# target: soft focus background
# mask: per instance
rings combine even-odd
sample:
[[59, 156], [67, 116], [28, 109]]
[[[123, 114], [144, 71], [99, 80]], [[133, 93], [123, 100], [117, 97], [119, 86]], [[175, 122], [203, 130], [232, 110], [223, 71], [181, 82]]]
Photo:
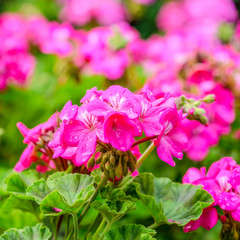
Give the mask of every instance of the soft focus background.
[[[71, 99], [74, 104], [79, 104], [80, 99], [85, 95], [87, 89], [95, 87], [99, 89], [105, 89], [111, 85], [118, 84], [136, 91], [142, 88], [145, 82], [155, 78], [161, 79], [164, 75], [158, 76], [160, 70], [165, 71], [166, 85], [157, 80], [152, 86], [157, 90], [165, 87], [173, 93], [177, 87], [177, 82], [172, 83], [172, 74], [176, 69], [168, 71], [163, 67], [163, 63], [168, 62], [169, 67], [173, 65], [172, 61], [181, 62], [182, 66], [177, 71], [184, 70], [183, 57], [186, 62], [192, 58], [186, 59], [186, 51], [195, 52], [197, 48], [203, 48], [216, 58], [224, 56], [213, 51], [211, 45], [216, 45], [216, 38], [223, 44], [232, 43], [233, 34], [235, 43], [240, 50], [240, 26], [238, 22], [239, 1], [221, 0], [197, 0], [175, 1], [153, 0], [90, 0], [0, 0], [0, 176], [0, 207], [3, 203], [5, 195], [3, 180], [15, 165], [25, 147], [22, 142], [23, 138], [16, 126], [16, 122], [22, 122], [30, 128], [45, 121], [56, 111], [60, 111], [66, 102]], [[239, 129], [240, 112], [236, 110], [236, 120], [229, 122], [230, 129], [225, 132], [229, 135], [221, 136], [211, 147], [202, 161], [192, 161], [186, 155], [182, 161], [176, 160], [176, 166], [172, 167], [159, 160], [155, 153], [140, 167], [141, 172], [149, 171], [158, 177], [168, 177], [175, 181], [181, 182], [184, 174], [189, 167], [209, 167], [211, 163], [225, 156], [231, 156], [240, 164], [240, 149], [235, 130]], [[182, 239], [203, 240], [216, 240], [221, 227], [219, 222], [210, 232], [201, 228], [194, 232], [184, 234], [181, 228], [164, 226], [159, 227], [157, 239], [161, 240], [166, 239], [178, 240]], [[7, 213], [0, 209], [0, 233], [11, 227], [21, 228], [25, 225], [34, 225], [36, 221], [31, 213], [23, 214], [19, 209]], [[110, 50], [105, 47], [104, 36], [108, 34], [110, 26], [115, 35], [109, 40]], [[136, 214], [130, 213], [124, 221], [132, 221], [140, 223]], [[126, 40], [131, 43], [127, 50], [131, 55], [131, 63], [125, 59]], [[231, 57], [235, 59], [235, 66], [239, 68], [240, 60], [239, 53], [232, 53]], [[147, 212], [141, 212], [146, 221], [142, 224], [152, 223]], [[121, 28], [111, 25], [119, 23], [123, 24]], [[103, 30], [94, 30], [98, 26], [104, 26]], [[230, 70], [222, 68], [223, 74]], [[86, 31], [91, 31], [92, 36], [87, 35]], [[99, 35], [103, 36], [100, 42]], [[148, 146], [143, 144], [142, 149]], [[239, 101], [239, 95], [235, 98]], [[206, 139], [210, 135], [204, 135]]]

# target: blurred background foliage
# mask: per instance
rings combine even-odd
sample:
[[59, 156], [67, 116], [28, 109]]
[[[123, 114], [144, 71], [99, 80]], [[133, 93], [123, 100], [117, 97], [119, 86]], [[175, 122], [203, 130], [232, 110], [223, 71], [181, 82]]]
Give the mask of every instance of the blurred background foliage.
[[[16, 126], [16, 122], [23, 122], [27, 127], [31, 128], [45, 121], [56, 111], [60, 111], [64, 105], [68, 100], [72, 100], [73, 104], [79, 104], [80, 99], [85, 95], [86, 90], [96, 86], [101, 90], [109, 86], [109, 82], [100, 76], [81, 76], [80, 83], [76, 82], [73, 75], [67, 74], [63, 71], [64, 67], [57, 57], [52, 55], [45, 55], [38, 52], [36, 54], [37, 62], [35, 71], [32, 80], [27, 89], [12, 86], [0, 93], [0, 193], [1, 197], [0, 206], [0, 233], [11, 227], [21, 228], [27, 225], [34, 225], [37, 221], [34, 215], [17, 210], [7, 212], [1, 207], [4, 203], [5, 187], [3, 180], [15, 165], [19, 158], [23, 150], [26, 146], [22, 143], [23, 138]], [[144, 162], [140, 169], [141, 172], [151, 172], [158, 177], [168, 177], [174, 181], [181, 182], [182, 177], [189, 167], [200, 167], [204, 166], [209, 167], [211, 163], [225, 156], [231, 156], [240, 163], [240, 158], [239, 143], [234, 140], [232, 134], [221, 138], [219, 145], [211, 149], [206, 159], [201, 162], [195, 162], [191, 161], [185, 157], [182, 161], [176, 160], [176, 165], [174, 168], [159, 160], [155, 151], [151, 154], [148, 160]], [[0, 13], [9, 12], [19, 12], [27, 15], [35, 13], [42, 13], [48, 20], [57, 20], [60, 7], [55, 0], [0, 0]], [[176, 240], [188, 239], [195, 240], [213, 240], [218, 239], [218, 234], [222, 225], [219, 223], [211, 231], [207, 231], [201, 228], [194, 232], [184, 234], [181, 228], [174, 226], [162, 226], [157, 229], [159, 233], [156, 239], [163, 240], [167, 239]], [[159, 9], [165, 1], [160, 0], [152, 5], [139, 10], [137, 17], [130, 23], [139, 30], [142, 38], [147, 38], [152, 34], [158, 32], [155, 21]], [[149, 214], [144, 211], [143, 207], [139, 204], [141, 210], [141, 218], [145, 218], [144, 222], [138, 221], [139, 213], [135, 212], [129, 213], [123, 221], [139, 223], [146, 225], [150, 225], [152, 221]], [[237, 120], [233, 125], [233, 131], [239, 126], [240, 114], [238, 113]], [[235, 0], [238, 10], [240, 6], [239, 0]], [[141, 150], [146, 148], [147, 144], [140, 145]], [[91, 211], [88, 218], [91, 222], [91, 214], [97, 214]], [[121, 80], [110, 84], [122, 84]], [[134, 5], [128, 7], [134, 9]]]

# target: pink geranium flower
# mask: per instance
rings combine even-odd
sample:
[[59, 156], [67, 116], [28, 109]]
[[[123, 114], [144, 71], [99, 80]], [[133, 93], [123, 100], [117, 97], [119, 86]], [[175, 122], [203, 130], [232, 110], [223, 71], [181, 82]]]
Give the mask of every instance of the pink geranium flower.
[[187, 232], [195, 230], [201, 226], [209, 230], [217, 223], [218, 218], [216, 210], [214, 206], [218, 205], [222, 209], [225, 214], [229, 213], [235, 221], [240, 221], [240, 216], [239, 212], [240, 206], [240, 168], [236, 161], [229, 157], [225, 157], [213, 163], [206, 174], [206, 168], [202, 168], [199, 170], [195, 168], [190, 168], [186, 173], [183, 178], [183, 183], [189, 183], [195, 185], [202, 185], [204, 189], [212, 195], [214, 202], [211, 206], [204, 210], [201, 216], [198, 220], [191, 221], [185, 226], [184, 231]]
[[[123, 5], [120, 1], [112, 0], [104, 0], [100, 2], [97, 0], [87, 0], [89, 1], [81, 0], [61, 0], [63, 5], [63, 9], [61, 15], [63, 19], [75, 24], [80, 25], [84, 25], [88, 23], [92, 20], [96, 20], [99, 24], [104, 25], [108, 25], [113, 23], [122, 21], [126, 19], [126, 10]], [[108, 10], [111, 9], [111, 11]]]
[[[51, 116], [47, 122], [38, 125], [32, 129], [28, 129], [23, 123], [17, 123], [17, 126], [19, 129], [24, 138], [24, 143], [28, 144], [27, 148], [24, 150], [17, 164], [16, 164], [14, 169], [19, 172], [24, 170], [25, 169], [30, 167], [33, 162], [37, 163], [36, 164], [40, 163], [40, 165], [36, 167], [38, 171], [43, 172], [50, 169], [48, 166], [52, 167], [50, 168], [55, 168], [55, 166], [44, 147], [40, 147], [41, 151], [41, 153], [40, 158], [37, 151], [38, 151], [38, 144], [42, 144], [41, 142], [43, 141], [42, 137], [46, 136], [51, 133], [55, 131], [55, 130], [58, 125], [57, 117], [57, 113], [56, 113]], [[46, 162], [47, 166], [40, 166], [42, 162]]]
[[173, 156], [179, 159], [183, 159], [183, 155], [182, 151], [186, 148], [188, 143], [188, 139], [185, 132], [182, 130], [181, 125], [182, 116], [181, 111], [179, 114], [177, 110], [178, 109], [172, 108], [174, 109], [169, 109], [165, 111], [161, 114], [160, 121], [162, 125], [162, 129], [160, 134], [156, 140], [154, 142], [155, 146], [157, 146], [157, 151], [159, 158], [167, 163], [172, 166], [175, 166], [175, 162], [173, 160]]
[[126, 151], [130, 149], [134, 141], [134, 137], [139, 135], [139, 130], [136, 125], [126, 114], [122, 113], [114, 112], [110, 112], [106, 117], [106, 119], [104, 123], [104, 136], [106, 141], [110, 143], [113, 147], [122, 151]]

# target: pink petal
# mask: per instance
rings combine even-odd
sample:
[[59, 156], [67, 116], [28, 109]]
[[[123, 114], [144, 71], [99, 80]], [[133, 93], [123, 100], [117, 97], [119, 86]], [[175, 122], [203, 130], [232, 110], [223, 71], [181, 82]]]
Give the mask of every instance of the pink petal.
[[130, 149], [134, 141], [134, 136], [138, 135], [139, 131], [137, 127], [134, 122], [130, 120], [126, 114], [116, 112], [112, 112], [107, 118], [104, 123], [104, 135], [106, 140], [115, 148], [124, 151], [126, 151]]
[[76, 147], [78, 144], [81, 137], [82, 132], [86, 130], [86, 127], [82, 122], [78, 121], [71, 121], [70, 123], [64, 126], [63, 139], [64, 144], [65, 144], [72, 147]]
[[200, 170], [196, 168], [189, 168], [186, 173], [183, 177], [183, 178], [182, 182], [185, 183], [192, 183], [197, 180], [203, 178], [204, 176]]
[[113, 110], [113, 108], [108, 104], [104, 102], [97, 98], [95, 98], [86, 105], [87, 106], [87, 110], [94, 115], [99, 116], [105, 116], [108, 112]]
[[34, 146], [31, 144], [29, 144], [25, 150], [23, 152], [17, 164], [15, 165], [14, 170], [18, 172], [20, 172], [29, 167], [30, 167], [35, 158], [33, 157], [34, 151]]
[[172, 156], [167, 142], [162, 137], [162, 140], [161, 140], [159, 145], [157, 147], [157, 153], [160, 159], [165, 162], [171, 166], [175, 166], [175, 161], [174, 163], [173, 158]]
[[236, 210], [238, 206], [240, 203], [240, 199], [239, 195], [238, 195], [234, 193], [226, 192], [222, 192], [218, 197], [218, 205], [219, 205], [221, 209], [225, 210], [230, 211]]
[[74, 165], [79, 166], [87, 162], [92, 155], [94, 152], [95, 154], [96, 146], [96, 140], [97, 142], [96, 132], [87, 130], [79, 136], [79, 143], [77, 147], [76, 156], [74, 161]]
[[26, 137], [28, 135], [29, 131], [29, 130], [23, 123], [19, 122], [18, 121], [17, 126], [19, 130], [23, 136], [24, 137]]

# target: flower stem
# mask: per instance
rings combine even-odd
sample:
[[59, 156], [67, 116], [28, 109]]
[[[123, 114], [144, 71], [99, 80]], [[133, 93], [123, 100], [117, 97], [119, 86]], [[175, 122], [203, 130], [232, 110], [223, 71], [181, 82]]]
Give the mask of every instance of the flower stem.
[[152, 229], [156, 228], [162, 224], [154, 223], [146, 228], [151, 229]]
[[74, 231], [74, 240], [77, 240], [78, 238], [78, 221], [76, 213], [73, 213], [72, 215], [73, 219]]
[[153, 150], [154, 150], [155, 146], [153, 141], [141, 156], [138, 160], [136, 164], [136, 168], [139, 168], [143, 162], [150, 154]]
[[102, 230], [103, 228], [106, 229], [104, 228], [106, 224], [106, 220], [104, 219], [103, 219], [97, 230], [93, 236], [92, 239], [96, 239], [99, 240], [99, 238], [100, 234], [99, 234]]
[[96, 218], [91, 224], [88, 228], [86, 233], [85, 234], [84, 240], [85, 239], [86, 240], [89, 232], [92, 232], [94, 228], [96, 228], [101, 223], [102, 219], [102, 216], [99, 212]]
[[97, 240], [102, 240], [104, 238], [105, 234], [109, 229], [111, 227], [111, 223], [109, 221], [106, 226], [99, 239]]
[[80, 224], [83, 218], [89, 209], [90, 208], [90, 204], [95, 200], [98, 194], [100, 189], [105, 185], [106, 180], [105, 176], [103, 176], [100, 182], [95, 191], [88, 202], [86, 206], [82, 212], [78, 219], [78, 223]]
[[147, 141], [149, 141], [157, 137], [158, 136], [154, 136], [150, 137], [145, 137], [136, 141], [132, 144], [132, 148], [133, 147]]

